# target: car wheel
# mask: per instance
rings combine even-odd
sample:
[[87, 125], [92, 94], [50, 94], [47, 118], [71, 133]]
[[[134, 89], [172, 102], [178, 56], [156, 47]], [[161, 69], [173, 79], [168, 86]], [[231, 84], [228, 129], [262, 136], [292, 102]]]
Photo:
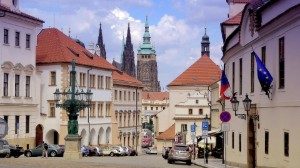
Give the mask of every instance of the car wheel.
[[21, 155], [14, 155], [14, 158], [17, 158]]
[[113, 157], [114, 155], [113, 151], [112, 153], [111, 151], [110, 156]]
[[11, 154], [5, 154], [7, 155], [4, 157], [9, 158], [11, 157]]
[[51, 151], [50, 154], [51, 157], [55, 157], [57, 154], [55, 151]]
[[171, 164], [173, 164], [173, 161], [169, 159], [168, 158], [168, 163]]
[[186, 163], [187, 165], [191, 165], [191, 161], [187, 161]]
[[31, 157], [32, 155], [32, 153], [30, 152], [26, 152], [25, 156], [27, 157]]

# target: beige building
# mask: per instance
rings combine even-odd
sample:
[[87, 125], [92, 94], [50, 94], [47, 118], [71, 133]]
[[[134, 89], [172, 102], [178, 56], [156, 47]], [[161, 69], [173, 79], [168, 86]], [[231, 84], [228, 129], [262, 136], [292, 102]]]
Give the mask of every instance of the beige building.
[[69, 89], [69, 76], [71, 68], [70, 62], [75, 59], [76, 65], [76, 88], [78, 91], [82, 90], [86, 91], [87, 88], [91, 89], [93, 96], [91, 106], [79, 112], [78, 121], [79, 127], [78, 134], [82, 137], [81, 141], [82, 145], [107, 145], [118, 144], [118, 127], [115, 115], [113, 111], [112, 95], [113, 91], [112, 77], [112, 73], [115, 69], [110, 63], [100, 56], [92, 54], [74, 40], [55, 28], [48, 28], [43, 30], [38, 36], [37, 55], [37, 64], [42, 76], [41, 93], [41, 105], [42, 115], [39, 121], [37, 138], [40, 142], [43, 140], [48, 143], [59, 144], [64, 144], [67, 133], [67, 126], [68, 118], [65, 110], [60, 108], [56, 108], [53, 94], [57, 88], [61, 91]]
[[141, 97], [142, 91], [142, 83], [135, 78], [128, 75], [124, 72], [120, 71], [113, 71], [113, 89], [114, 93], [113, 100], [114, 109], [116, 120], [118, 124], [118, 144], [125, 146], [136, 147], [136, 145], [140, 146], [141, 120], [141, 115], [142, 101]]
[[43, 21], [20, 11], [18, 0], [0, 0], [0, 9], [2, 16], [0, 16], [0, 39], [1, 43], [0, 48], [0, 87], [0, 117], [6, 120], [8, 124], [8, 135], [5, 137], [11, 145], [20, 145], [25, 149], [34, 147], [36, 143], [36, 130], [35, 130], [40, 114], [40, 86], [41, 76], [40, 71], [37, 70], [35, 57], [36, 57], [37, 34], [41, 31], [43, 25]]
[[[300, 41], [300, 1], [290, 0], [282, 1], [263, 1], [264, 3], [247, 4], [243, 10], [241, 19], [237, 20], [239, 25], [225, 40], [223, 48], [224, 55], [222, 59], [225, 65], [226, 73], [233, 92], [237, 92], [236, 98], [240, 102], [236, 113], [246, 115], [246, 119], [242, 119], [235, 115], [231, 105], [230, 101], [226, 101], [226, 110], [231, 112], [230, 130], [226, 137], [226, 163], [238, 167], [265, 167], [298, 168], [300, 164], [298, 157], [300, 154], [300, 149], [298, 141], [300, 137], [299, 130], [300, 107], [299, 88], [300, 81], [298, 77], [300, 57], [299, 57], [300, 49], [298, 45]], [[262, 89], [258, 79], [257, 69], [257, 65], [253, 51], [257, 54], [269, 71], [273, 78], [271, 94], [269, 98]], [[250, 110], [248, 114], [244, 109], [242, 102], [245, 98], [246, 93], [252, 101]], [[228, 28], [224, 25], [223, 29]]]

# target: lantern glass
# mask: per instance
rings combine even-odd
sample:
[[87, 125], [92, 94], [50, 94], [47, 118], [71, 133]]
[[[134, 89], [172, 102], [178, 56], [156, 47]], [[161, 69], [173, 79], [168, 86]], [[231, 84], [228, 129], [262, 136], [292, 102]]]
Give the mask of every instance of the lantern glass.
[[80, 100], [85, 101], [86, 95], [84, 91], [83, 92], [83, 88], [80, 93]]
[[71, 100], [72, 93], [70, 89], [69, 89], [66, 94], [67, 98], [67, 100]]
[[93, 94], [90, 89], [88, 89], [86, 94], [86, 98], [89, 103], [92, 99], [92, 96]]
[[54, 93], [54, 99], [55, 101], [59, 101], [61, 98], [61, 94], [59, 90], [60, 89], [56, 89], [56, 91]]
[[250, 111], [251, 105], [252, 100], [250, 99], [249, 98], [247, 94], [246, 95], [246, 96], [244, 100], [243, 99], [243, 103], [245, 111], [248, 111], [246, 112]]
[[77, 100], [81, 100], [80, 95], [80, 93], [78, 89], [75, 94], [75, 99]]
[[231, 99], [232, 107], [233, 111], [238, 111], [239, 103], [239, 102], [235, 96]]

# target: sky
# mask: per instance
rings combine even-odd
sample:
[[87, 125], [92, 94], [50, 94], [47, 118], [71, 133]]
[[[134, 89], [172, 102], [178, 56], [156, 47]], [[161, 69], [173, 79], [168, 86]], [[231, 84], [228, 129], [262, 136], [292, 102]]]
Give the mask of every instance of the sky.
[[55, 27], [68, 35], [70, 30], [71, 37], [79, 39], [84, 42], [86, 46], [91, 43], [96, 43], [98, 35], [100, 21], [102, 24], [103, 35], [107, 56], [107, 60], [111, 63], [113, 59], [120, 61], [123, 33], [126, 37], [127, 25], [130, 23], [131, 32], [135, 55], [136, 57], [137, 49], [142, 42], [142, 38], [144, 30], [145, 18], [147, 15], [150, 28], [151, 40], [156, 49], [158, 66], [158, 76], [162, 89], [167, 90], [166, 86], [184, 71], [201, 56], [201, 40], [206, 26], [207, 34], [210, 38], [210, 43], [211, 57], [217, 65], [221, 65], [221, 61], [222, 53], [221, 49], [222, 45], [222, 40], [220, 28], [220, 23], [227, 19], [228, 6], [225, 0], [20, 0], [20, 9], [45, 21], [44, 28]]

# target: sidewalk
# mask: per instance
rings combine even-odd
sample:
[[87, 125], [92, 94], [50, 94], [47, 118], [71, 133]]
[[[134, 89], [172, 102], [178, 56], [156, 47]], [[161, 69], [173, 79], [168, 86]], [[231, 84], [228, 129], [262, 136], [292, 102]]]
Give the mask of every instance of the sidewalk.
[[[200, 159], [196, 158], [196, 160], [192, 160], [192, 163], [198, 166], [200, 166], [206, 168], [225, 168], [225, 166], [223, 163], [222, 165], [222, 161], [221, 159], [209, 158], [208, 160], [208, 164], [206, 164], [204, 163], [204, 159], [202, 158]], [[235, 167], [234, 167], [226, 165], [226, 167], [227, 168], [237, 168]]]

